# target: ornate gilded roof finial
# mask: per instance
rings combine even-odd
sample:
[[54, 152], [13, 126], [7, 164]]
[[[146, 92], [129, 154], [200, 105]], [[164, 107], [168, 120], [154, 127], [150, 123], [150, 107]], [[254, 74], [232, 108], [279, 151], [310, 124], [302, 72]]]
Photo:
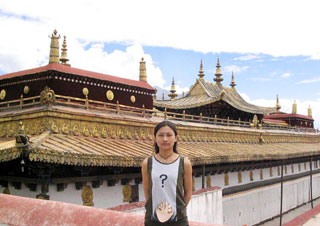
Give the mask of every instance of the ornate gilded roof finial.
[[234, 88], [235, 88], [236, 84], [234, 78], [234, 73], [232, 70], [232, 80], [230, 84], [231, 87]]
[[174, 80], [174, 76], [172, 82], [170, 93], [170, 94], [167, 95], [171, 98], [171, 100], [175, 99], [176, 96], [177, 98], [178, 94], [174, 93], [176, 92]]
[[140, 68], [139, 81], [142, 81], [147, 82], [147, 75], [145, 62], [143, 57], [142, 56], [140, 63]]
[[59, 43], [60, 35], [57, 35], [57, 30], [55, 29], [53, 33], [49, 38], [51, 38], [50, 50], [49, 59], [49, 64], [52, 63], [59, 63]]
[[277, 94], [276, 105], [276, 110], [278, 113], [281, 107], [279, 101], [278, 95]]
[[308, 112], [308, 116], [311, 117], [312, 117], [312, 110], [309, 104]]
[[297, 114], [297, 105], [295, 99], [292, 107], [292, 114]]
[[70, 61], [69, 60], [67, 56], [67, 47], [66, 40], [66, 36], [64, 36], [64, 38], [62, 46], [61, 59], [60, 57], [61, 64], [68, 66], [72, 66], [66, 62]]
[[217, 59], [217, 63], [215, 76], [214, 81], [215, 81], [217, 85], [221, 85], [222, 80], [223, 82], [222, 73], [220, 67], [221, 67], [220, 65], [219, 56]]
[[201, 58], [200, 67], [199, 74], [198, 75], [200, 79], [204, 79], [203, 78], [205, 75], [203, 69], [203, 63]]

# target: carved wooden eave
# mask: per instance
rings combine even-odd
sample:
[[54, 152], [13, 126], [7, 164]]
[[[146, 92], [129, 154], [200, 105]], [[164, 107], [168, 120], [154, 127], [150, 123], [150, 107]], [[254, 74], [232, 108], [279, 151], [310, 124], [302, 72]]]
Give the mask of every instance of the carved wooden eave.
[[[127, 114], [118, 114], [106, 111], [97, 111], [52, 104], [48, 104], [16, 112], [9, 111], [0, 113], [0, 162], [6, 162], [20, 157], [22, 153], [27, 153], [27, 157], [30, 161], [57, 164], [85, 166], [140, 167], [142, 160], [153, 153], [154, 149], [152, 140], [154, 126], [164, 118], [154, 117], [144, 117]], [[320, 134], [299, 133], [286, 131], [270, 131], [259, 129], [232, 127], [172, 120], [177, 126], [179, 135], [178, 150], [181, 155], [188, 156], [194, 166], [207, 164], [230, 163], [252, 161], [275, 160], [320, 155]], [[15, 135], [21, 121], [23, 122], [24, 130], [30, 137], [28, 146], [23, 148], [16, 145]], [[261, 144], [261, 136], [264, 142]]]

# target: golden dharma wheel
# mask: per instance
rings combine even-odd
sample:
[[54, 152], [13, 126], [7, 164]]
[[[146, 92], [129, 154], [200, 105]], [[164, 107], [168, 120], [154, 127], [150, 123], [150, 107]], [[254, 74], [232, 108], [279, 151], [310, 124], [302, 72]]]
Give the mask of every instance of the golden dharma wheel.
[[131, 102], [134, 103], [135, 103], [136, 99], [134, 95], [133, 94], [130, 98]]
[[83, 95], [87, 96], [89, 93], [89, 92], [88, 88], [83, 88], [82, 93], [83, 91]]
[[112, 101], [114, 98], [114, 93], [110, 90], [109, 89], [106, 93], [106, 96], [109, 101]]
[[1, 90], [0, 95], [0, 99], [3, 100], [4, 100], [6, 96], [6, 92], [3, 88], [3, 90]]

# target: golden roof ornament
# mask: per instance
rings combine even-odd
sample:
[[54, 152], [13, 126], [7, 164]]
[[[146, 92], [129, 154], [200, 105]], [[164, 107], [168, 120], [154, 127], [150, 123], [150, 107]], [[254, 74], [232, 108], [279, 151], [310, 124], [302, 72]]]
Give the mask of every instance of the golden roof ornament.
[[171, 100], [175, 99], [178, 95], [179, 94], [176, 94], [175, 84], [174, 81], [174, 76], [172, 82], [170, 93], [170, 94], [167, 95], [171, 98]]
[[295, 99], [292, 107], [292, 114], [297, 114], [297, 105]]
[[49, 64], [54, 63], [59, 63], [59, 43], [60, 35], [57, 35], [57, 30], [55, 29], [53, 33], [49, 38], [51, 38], [50, 50], [49, 59]]
[[215, 81], [217, 85], [221, 85], [222, 80], [223, 81], [220, 63], [219, 58], [217, 58], [217, 63], [215, 76], [214, 81]]
[[67, 47], [66, 40], [66, 36], [64, 36], [64, 38], [62, 46], [61, 58], [60, 59], [61, 64], [68, 66], [72, 66], [66, 62], [70, 61], [69, 60], [67, 56]]
[[232, 80], [230, 84], [231, 87], [234, 88], [235, 88], [236, 84], [234, 78], [234, 73], [232, 70]]
[[276, 110], [278, 113], [281, 108], [280, 104], [279, 103], [279, 99], [277, 94], [276, 105]]
[[139, 81], [142, 81], [147, 82], [147, 75], [145, 62], [143, 57], [142, 56], [140, 63], [140, 70], [139, 77]]
[[309, 104], [308, 112], [308, 116], [311, 117], [312, 117], [312, 110]]
[[198, 75], [200, 79], [204, 79], [203, 78], [205, 75], [203, 69], [203, 63], [201, 58], [200, 67], [199, 74]]

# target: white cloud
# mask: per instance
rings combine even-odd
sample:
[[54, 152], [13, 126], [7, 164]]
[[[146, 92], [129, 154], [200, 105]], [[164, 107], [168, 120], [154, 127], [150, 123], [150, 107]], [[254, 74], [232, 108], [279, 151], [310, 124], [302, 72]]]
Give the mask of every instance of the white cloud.
[[[291, 113], [292, 111], [292, 106], [294, 102], [295, 101], [296, 101], [297, 107], [297, 113], [303, 115], [308, 115], [308, 107], [310, 106], [312, 110], [312, 116], [315, 121], [314, 122], [314, 127], [318, 129], [320, 129], [320, 121], [318, 120], [320, 117], [320, 98], [317, 99], [312, 101], [304, 101], [297, 99], [298, 100], [290, 99], [285, 99], [279, 98], [279, 102], [281, 106], [280, 112], [281, 111], [287, 113]], [[243, 99], [252, 104], [260, 106], [269, 107], [275, 107], [276, 103], [276, 98], [272, 100], [268, 99], [252, 99], [245, 93], [240, 93], [240, 94], [243, 98]]]
[[282, 74], [281, 77], [284, 78], [288, 78], [292, 76], [292, 74], [287, 72], [287, 73]]
[[250, 54], [243, 56], [234, 58], [234, 60], [246, 61], [256, 59], [261, 59], [261, 56], [257, 55]]
[[308, 79], [297, 82], [296, 84], [304, 84], [313, 83], [320, 82], [320, 78], [311, 78], [313, 79]]
[[228, 72], [232, 72], [232, 71], [236, 73], [236, 72], [240, 72], [248, 69], [250, 67], [248, 66], [242, 66], [242, 67], [235, 65], [229, 65], [224, 67], [223, 66], [224, 71]]
[[[143, 45], [164, 46], [205, 52], [230, 52], [260, 54], [260, 53], [276, 56], [304, 55], [319, 59], [320, 46], [317, 44], [320, 39], [320, 30], [316, 29], [320, 16], [318, 12], [318, 1], [311, 0], [304, 4], [297, 0], [285, 0], [281, 1], [273, 0], [258, 1], [246, 0], [215, 1], [203, 0], [199, 2], [178, 0], [174, 1], [169, 0], [155, 1], [142, 0], [137, 2], [129, 0], [107, 1], [71, 0], [67, 1], [57, 0], [51, 5], [49, 1], [25, 0], [0, 1], [0, 9], [2, 13], [0, 27], [4, 31], [10, 31], [10, 37], [21, 40], [21, 37], [29, 39], [41, 35], [55, 28], [68, 35], [72, 34], [76, 37], [87, 41], [139, 43]], [[16, 22], [22, 15], [31, 18], [28, 22]], [[211, 21], [216, 32], [212, 32], [204, 21]], [[35, 24], [33, 29], [27, 29], [31, 26], [23, 27], [27, 23]], [[17, 40], [10, 40], [11, 44], [20, 42]], [[11, 14], [18, 15], [14, 17], [6, 17]], [[5, 39], [2, 32], [1, 43]], [[217, 36], [217, 32], [224, 34]], [[212, 9], [217, 9], [213, 14]], [[289, 4], [291, 10], [287, 10]]]

